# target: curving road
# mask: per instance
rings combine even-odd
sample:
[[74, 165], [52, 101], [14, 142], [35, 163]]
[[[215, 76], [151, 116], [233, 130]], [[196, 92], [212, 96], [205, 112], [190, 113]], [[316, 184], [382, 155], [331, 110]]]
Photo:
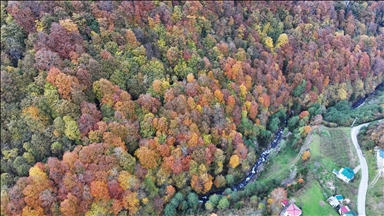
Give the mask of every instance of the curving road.
[[352, 141], [356, 149], [359, 159], [361, 167], [362, 175], [358, 191], [358, 202], [357, 200], [358, 206], [358, 214], [361, 215], [365, 216], [366, 215], [365, 211], [366, 191], [367, 193], [368, 183], [368, 168], [366, 160], [362, 153], [362, 151], [357, 141], [357, 135], [361, 128], [368, 125], [370, 123], [366, 123], [352, 128], [351, 131], [351, 135]]
[[[361, 166], [362, 176], [359, 187], [358, 192], [358, 214], [361, 215], [365, 216], [366, 215], [365, 211], [366, 191], [367, 193], [368, 183], [368, 168], [367, 163], [365, 157], [364, 157], [357, 140], [357, 135], [361, 128], [370, 124], [372, 122], [367, 122], [369, 123], [362, 124], [351, 129], [351, 136], [352, 140], [357, 152]], [[378, 120], [381, 121], [383, 120]]]

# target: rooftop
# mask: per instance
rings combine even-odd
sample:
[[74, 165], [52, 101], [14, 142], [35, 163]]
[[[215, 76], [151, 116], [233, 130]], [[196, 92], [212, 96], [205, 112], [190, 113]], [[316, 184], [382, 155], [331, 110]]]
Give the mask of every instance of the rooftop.
[[382, 158], [384, 158], [384, 150], [383, 149], [379, 149], [379, 156]]
[[340, 195], [336, 195], [335, 198], [339, 201], [345, 200], [344, 199], [344, 197], [343, 196], [339, 194]]
[[293, 216], [300, 216], [302, 212], [303, 211], [294, 204], [292, 204], [286, 209], [286, 213], [288, 213], [288, 215]]
[[334, 197], [332, 195], [331, 197], [327, 199], [327, 202], [331, 203], [329, 204], [332, 205], [334, 207], [338, 206], [339, 204], [338, 200]]
[[341, 174], [348, 178], [349, 179], [353, 179], [355, 174], [354, 175], [354, 171], [350, 168], [346, 167], [348, 168], [343, 168]]
[[350, 207], [346, 206], [341, 206], [340, 210], [339, 211], [341, 215], [348, 216], [357, 216], [357, 214], [352, 210], [348, 208]]
[[345, 216], [358, 216], [354, 211], [350, 210], [349, 212], [345, 213]]
[[340, 209], [342, 213], [346, 213], [350, 211], [351, 210], [347, 207], [349, 206], [342, 206]]

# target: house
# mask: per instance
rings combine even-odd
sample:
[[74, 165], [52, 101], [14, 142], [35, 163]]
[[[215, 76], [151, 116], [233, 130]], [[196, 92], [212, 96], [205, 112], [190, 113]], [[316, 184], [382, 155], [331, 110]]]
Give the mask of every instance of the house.
[[339, 194], [339, 195], [332, 196], [327, 199], [327, 201], [332, 207], [337, 208], [341, 203], [342, 205], [342, 201], [344, 200], [344, 197], [343, 196]]
[[302, 210], [293, 203], [296, 202], [292, 199], [290, 203], [288, 200], [284, 200], [280, 203], [283, 205], [283, 208], [280, 214], [280, 216], [300, 216], [302, 214]]
[[289, 205], [285, 211], [284, 216], [300, 216], [302, 214], [302, 210], [293, 203]]
[[339, 210], [339, 214], [342, 216], [357, 216], [357, 214], [352, 210], [348, 208], [350, 207], [346, 206], [341, 206], [341, 208]]
[[377, 163], [380, 170], [380, 166], [381, 168], [382, 175], [384, 175], [384, 149], [379, 149], [377, 153], [378, 154], [377, 159], [378, 160]]
[[381, 159], [384, 159], [384, 150], [383, 149], [379, 149], [379, 155]]
[[355, 174], [353, 170], [354, 169], [352, 169], [348, 167], [344, 168], [343, 168], [338, 171], [335, 168], [333, 171], [334, 174], [339, 178], [348, 183], [353, 179]]
[[335, 208], [336, 207], [340, 205], [340, 204], [336, 197], [332, 196], [328, 198], [327, 201], [331, 206]]

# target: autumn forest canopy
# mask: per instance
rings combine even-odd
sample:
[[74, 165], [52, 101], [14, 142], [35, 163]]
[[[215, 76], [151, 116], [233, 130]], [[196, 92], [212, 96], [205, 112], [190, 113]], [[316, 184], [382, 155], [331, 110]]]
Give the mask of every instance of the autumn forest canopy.
[[[384, 2], [326, 2], [196, 1], [71, 1], [1, 1], [1, 215], [113, 215], [174, 215], [178, 212], [194, 211], [199, 208], [198, 197], [215, 190], [229, 188], [244, 177], [250, 170], [279, 128], [285, 127], [284, 121], [289, 117], [286, 130], [290, 131], [287, 144], [290, 148], [299, 148], [310, 129], [310, 122], [320, 118], [339, 124], [350, 124], [354, 117], [343, 113], [354, 102], [370, 93], [384, 81]], [[224, 209], [228, 207], [235, 197], [218, 199], [215, 195], [208, 200], [212, 208]], [[269, 185], [260, 185], [256, 183], [244, 193], [263, 197], [270, 192]], [[383, 107], [375, 106], [368, 111], [374, 116], [384, 116]]]

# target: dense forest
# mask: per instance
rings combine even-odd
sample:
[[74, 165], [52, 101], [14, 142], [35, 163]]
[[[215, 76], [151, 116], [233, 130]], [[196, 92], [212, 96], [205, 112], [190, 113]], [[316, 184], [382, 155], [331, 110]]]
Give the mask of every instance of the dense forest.
[[[1, 215], [135, 215], [175, 215], [177, 211], [195, 211], [199, 206], [198, 197], [216, 189], [229, 187], [244, 177], [258, 158], [260, 153], [289, 115], [287, 126], [291, 134], [287, 143], [290, 148], [299, 148], [310, 129], [310, 123], [324, 117], [328, 121], [346, 121], [337, 124], [351, 123], [354, 118], [340, 119], [337, 113], [349, 108], [353, 102], [371, 92], [384, 81], [384, 2], [326, 2], [197, 1], [123, 1], [1, 1]], [[223, 209], [240, 197], [220, 198], [213, 195], [205, 207]], [[262, 197], [269, 191], [266, 185], [246, 191]], [[369, 112], [383, 116], [383, 106], [374, 106]]]

